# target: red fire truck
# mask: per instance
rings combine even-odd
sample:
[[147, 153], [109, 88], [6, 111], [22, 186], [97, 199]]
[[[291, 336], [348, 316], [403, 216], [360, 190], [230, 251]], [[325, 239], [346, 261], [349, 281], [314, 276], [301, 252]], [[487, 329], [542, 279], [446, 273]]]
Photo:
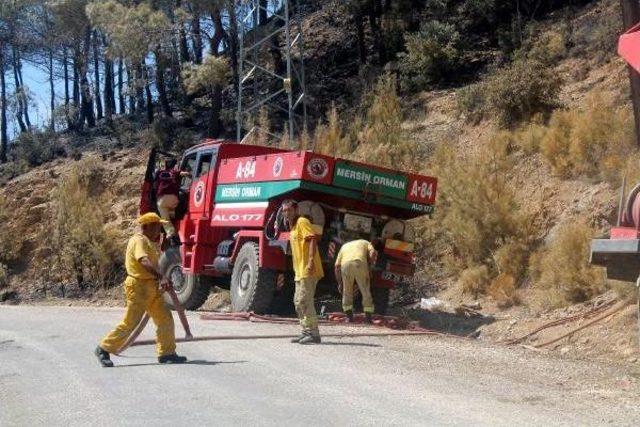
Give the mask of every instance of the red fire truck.
[[[291, 303], [293, 292], [293, 279], [288, 238], [280, 209], [282, 200], [291, 199], [298, 201], [300, 214], [309, 218], [317, 234], [326, 277], [319, 285], [318, 292], [337, 291], [332, 266], [341, 244], [353, 238], [381, 239], [383, 247], [372, 278], [372, 291], [378, 312], [383, 314], [388, 303], [389, 292], [396, 284], [410, 280], [415, 270], [414, 249], [414, 230], [407, 220], [432, 213], [436, 196], [437, 178], [393, 170], [304, 151], [293, 151], [214, 140], [208, 140], [185, 151], [179, 164], [181, 170], [191, 172], [181, 180], [180, 204], [175, 221], [181, 244], [165, 249], [161, 261], [161, 268], [171, 277], [180, 300], [186, 308], [195, 310], [205, 302], [213, 285], [230, 288], [232, 309], [239, 312], [266, 313], [283, 304]], [[153, 175], [160, 152], [154, 149], [150, 155], [141, 203], [141, 212], [154, 211]]]

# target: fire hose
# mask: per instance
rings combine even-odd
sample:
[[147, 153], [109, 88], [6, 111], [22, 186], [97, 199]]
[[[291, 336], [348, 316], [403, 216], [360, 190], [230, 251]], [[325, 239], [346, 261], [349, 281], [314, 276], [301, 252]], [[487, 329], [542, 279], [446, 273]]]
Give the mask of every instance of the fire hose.
[[515, 338], [503, 341], [504, 344], [511, 345], [517, 344], [534, 335], [544, 330], [565, 324], [575, 320], [586, 319], [593, 317], [612, 306], [616, 300], [612, 299], [589, 311], [549, 322], [537, 328], [522, 336]]
[[[185, 338], [180, 341], [188, 341], [194, 339], [183, 307], [178, 298], [173, 287], [168, 287], [170, 288], [166, 291], [169, 295], [177, 312], [184, 330], [185, 332]], [[130, 335], [123, 345], [115, 354], [120, 355], [129, 347], [133, 345], [139, 345], [135, 343], [135, 341], [145, 328], [149, 320], [149, 316], [146, 312], [134, 330]]]
[[[374, 316], [373, 325], [365, 329], [378, 329], [382, 327], [390, 329], [392, 331], [372, 332], [351, 332], [323, 334], [323, 337], [337, 338], [358, 337], [374, 337], [415, 336], [426, 335], [465, 338], [458, 336], [418, 327], [417, 322], [410, 322], [394, 316]], [[192, 337], [184, 311], [174, 293], [170, 293], [177, 310], [186, 333], [186, 337], [176, 339], [176, 343], [208, 341], [284, 339], [297, 337], [297, 334], [250, 335], [221, 335]], [[239, 313], [209, 313], [201, 315], [201, 319], [205, 320], [228, 321], [248, 321], [258, 323], [287, 324], [298, 324], [299, 320], [295, 318], [287, 318], [266, 316], [248, 312]], [[135, 341], [149, 321], [146, 314], [121, 349], [115, 354], [120, 354], [130, 346], [154, 345], [156, 340], [145, 340]], [[320, 319], [319, 324], [326, 326], [344, 326], [345, 313], [329, 313], [326, 319]], [[354, 319], [355, 324], [364, 323], [364, 316], [356, 315]]]

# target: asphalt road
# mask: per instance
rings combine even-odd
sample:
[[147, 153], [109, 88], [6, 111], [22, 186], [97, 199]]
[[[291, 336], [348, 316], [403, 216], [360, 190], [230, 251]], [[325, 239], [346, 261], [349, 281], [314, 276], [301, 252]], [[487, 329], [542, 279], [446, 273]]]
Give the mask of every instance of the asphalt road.
[[[130, 348], [124, 357], [113, 357], [116, 368], [102, 369], [92, 353], [99, 338], [118, 322], [122, 309], [0, 306], [0, 426], [224, 425], [459, 425], [464, 426], [575, 425], [640, 425], [640, 373], [637, 368], [599, 364], [586, 361], [567, 361], [522, 349], [513, 349], [460, 339], [436, 337], [380, 338], [329, 338], [320, 346], [302, 346], [283, 340], [197, 342], [180, 345], [177, 350], [191, 359], [188, 365], [157, 365], [153, 346]], [[195, 313], [188, 314], [195, 335], [244, 335], [294, 333], [297, 327], [280, 325], [201, 321]], [[153, 336], [152, 326], [148, 326], [142, 338]]]

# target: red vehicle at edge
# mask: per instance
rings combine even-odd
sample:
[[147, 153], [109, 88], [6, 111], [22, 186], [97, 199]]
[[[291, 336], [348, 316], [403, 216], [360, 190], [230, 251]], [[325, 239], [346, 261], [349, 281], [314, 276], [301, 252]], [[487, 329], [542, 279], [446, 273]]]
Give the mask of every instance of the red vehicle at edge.
[[[206, 301], [212, 285], [231, 288], [232, 310], [239, 312], [267, 313], [292, 302], [293, 278], [287, 233], [284, 229], [280, 207], [282, 200], [291, 198], [298, 201], [301, 214], [310, 219], [316, 231], [326, 276], [319, 285], [318, 293], [329, 291], [336, 292], [332, 266], [340, 246], [348, 236], [368, 239], [381, 238], [385, 247], [374, 270], [372, 289], [377, 313], [385, 313], [390, 290], [399, 283], [410, 279], [415, 269], [413, 249], [413, 229], [407, 220], [432, 213], [436, 195], [437, 180], [433, 177], [401, 172], [304, 151], [289, 151], [268, 147], [245, 145], [223, 141], [208, 140], [185, 151], [179, 164], [181, 169], [191, 171], [191, 177], [182, 177], [180, 202], [175, 223], [181, 242], [180, 247], [171, 247], [164, 251], [160, 266], [172, 279], [180, 300], [187, 309], [197, 309]], [[141, 202], [141, 212], [156, 210], [151, 182], [158, 154], [154, 149], [150, 155]]]

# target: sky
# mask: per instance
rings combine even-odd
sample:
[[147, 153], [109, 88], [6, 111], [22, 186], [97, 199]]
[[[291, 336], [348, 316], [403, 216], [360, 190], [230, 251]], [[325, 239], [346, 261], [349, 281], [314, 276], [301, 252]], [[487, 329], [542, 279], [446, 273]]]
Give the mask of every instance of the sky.
[[[50, 119], [50, 91], [47, 73], [24, 61], [23, 66], [23, 77], [25, 86], [28, 87], [29, 92], [32, 99], [29, 108], [30, 118], [33, 126], [42, 127], [48, 123]], [[15, 117], [12, 113], [8, 113], [8, 127], [10, 140], [12, 139], [20, 132]], [[55, 83], [56, 97], [56, 105], [60, 104], [64, 102], [64, 87], [63, 82], [59, 81]], [[14, 81], [12, 72], [8, 72], [6, 76], [7, 88], [7, 96], [12, 97], [14, 93]]]

